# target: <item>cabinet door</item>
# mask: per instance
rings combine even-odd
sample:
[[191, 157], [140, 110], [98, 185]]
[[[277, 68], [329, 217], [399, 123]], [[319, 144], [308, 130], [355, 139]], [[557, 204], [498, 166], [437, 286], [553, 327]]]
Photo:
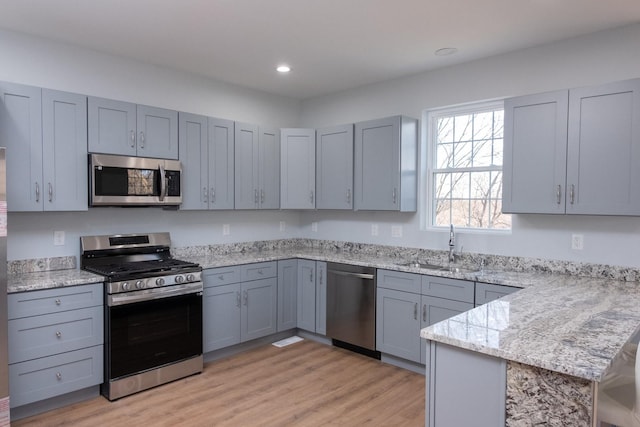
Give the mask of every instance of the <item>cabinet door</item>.
[[278, 261], [278, 291], [277, 295], [278, 301], [277, 306], [278, 310], [277, 327], [278, 332], [298, 327], [297, 326], [297, 293], [298, 261], [294, 259]]
[[136, 104], [102, 98], [88, 97], [88, 151], [94, 153], [105, 153], [110, 154], [135, 156], [137, 151], [136, 146]]
[[211, 210], [234, 209], [234, 122], [220, 119], [209, 118], [209, 204]]
[[393, 117], [378, 120], [356, 123], [355, 128], [355, 164], [354, 168], [355, 186], [355, 210], [398, 210], [398, 201], [400, 186], [400, 117]]
[[280, 209], [280, 139], [279, 130], [275, 129], [265, 129], [261, 128], [259, 139], [259, 156], [260, 160], [259, 169], [259, 205], [260, 209]]
[[182, 192], [182, 199], [181, 210], [208, 210], [209, 202], [208, 177], [210, 168], [208, 146], [208, 119], [204, 116], [180, 112], [179, 117], [179, 156], [182, 166], [181, 184]]
[[258, 188], [258, 126], [249, 124], [236, 122], [235, 125], [234, 179], [235, 209], [257, 209], [259, 205]]
[[297, 322], [298, 328], [312, 332], [316, 332], [316, 262], [308, 260], [298, 260], [297, 290]]
[[568, 101], [568, 90], [512, 98], [505, 101], [504, 138], [503, 187], [502, 211], [509, 213], [552, 213], [561, 214], [565, 212], [566, 188], [567, 136]]
[[7, 206], [9, 211], [43, 211], [44, 192], [42, 176], [42, 127], [41, 88], [0, 82], [1, 100], [0, 109], [0, 146], [6, 147], [7, 199]]
[[318, 261], [316, 263], [316, 328], [315, 332], [322, 335], [326, 335], [326, 328], [327, 284], [327, 266], [326, 262]]
[[88, 209], [87, 191], [88, 185], [87, 160], [87, 100], [86, 96], [71, 93], [42, 89], [43, 136], [43, 157], [48, 160], [43, 164], [44, 210], [53, 211], [83, 211]]
[[281, 166], [280, 170], [281, 198], [280, 208], [285, 209], [313, 209], [315, 205], [315, 168], [316, 164], [315, 157], [316, 153], [315, 134], [314, 129], [298, 129], [288, 128], [281, 130]]
[[277, 330], [277, 277], [265, 279], [242, 283], [242, 296], [243, 300], [241, 326], [241, 339], [243, 342], [275, 333]]
[[[421, 296], [421, 323], [419, 327], [423, 328], [447, 319], [474, 308], [474, 304], [471, 302], [463, 302], [428, 296]], [[422, 349], [420, 363], [425, 364], [426, 362], [426, 352]]]
[[206, 271], [203, 276], [205, 287], [203, 295], [203, 352], [208, 352], [240, 343], [241, 339], [241, 291], [239, 283], [220, 286], [208, 286], [210, 280]]
[[321, 129], [316, 131], [316, 209], [338, 209], [349, 210], [353, 209], [353, 177], [354, 173], [353, 158], [353, 124]]
[[640, 215], [640, 209], [640, 140], [640, 79], [636, 79], [598, 86], [569, 90], [569, 119], [567, 181], [569, 195], [566, 207], [567, 213], [615, 215]]
[[137, 105], [137, 155], [141, 157], [145, 157], [169, 159], [178, 159], [178, 114], [176, 111], [143, 105]]
[[378, 351], [416, 362], [420, 362], [421, 347], [419, 309], [421, 295], [411, 293], [382, 288], [377, 288], [376, 313], [376, 347]]

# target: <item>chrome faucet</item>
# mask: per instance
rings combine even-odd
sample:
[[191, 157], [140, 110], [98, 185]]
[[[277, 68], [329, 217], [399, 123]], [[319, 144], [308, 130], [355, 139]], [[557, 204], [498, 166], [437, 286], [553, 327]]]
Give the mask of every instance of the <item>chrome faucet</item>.
[[455, 256], [454, 252], [455, 244], [455, 237], [454, 228], [453, 224], [450, 225], [449, 246], [449, 263], [455, 262]]

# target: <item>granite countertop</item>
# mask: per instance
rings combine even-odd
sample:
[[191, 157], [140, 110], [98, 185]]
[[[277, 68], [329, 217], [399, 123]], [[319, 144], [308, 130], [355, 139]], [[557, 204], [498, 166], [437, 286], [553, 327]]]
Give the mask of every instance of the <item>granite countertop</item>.
[[[200, 264], [204, 269], [296, 258], [370, 266], [386, 269], [525, 288], [517, 292], [421, 330], [421, 337], [486, 354], [594, 381], [599, 381], [625, 343], [640, 330], [640, 286], [639, 282], [525, 271], [502, 271], [495, 269], [480, 271], [473, 268], [450, 270], [434, 270], [398, 265], [411, 259], [392, 252], [376, 254], [302, 247], [203, 255], [202, 251], [183, 251], [175, 257]], [[8, 293], [103, 282], [104, 277], [73, 268], [64, 270], [8, 274]]]

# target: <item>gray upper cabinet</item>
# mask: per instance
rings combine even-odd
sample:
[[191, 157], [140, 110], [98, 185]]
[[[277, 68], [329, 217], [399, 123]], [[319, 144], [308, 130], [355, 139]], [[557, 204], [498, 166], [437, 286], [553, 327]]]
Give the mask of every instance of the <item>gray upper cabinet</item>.
[[281, 130], [281, 142], [280, 151], [281, 155], [280, 168], [280, 181], [281, 189], [280, 196], [282, 209], [314, 209], [316, 202], [316, 181], [316, 150], [315, 129], [286, 128]]
[[514, 213], [565, 213], [567, 125], [568, 90], [518, 97], [505, 100], [503, 188], [503, 212]]
[[503, 202], [503, 211], [513, 213], [554, 213], [606, 215], [640, 215], [640, 192], [637, 185], [640, 180], [640, 169], [636, 167], [640, 160], [640, 78], [608, 84], [509, 99], [505, 101], [505, 144]]
[[417, 120], [402, 116], [397, 116], [388, 118], [355, 123], [354, 188], [354, 205], [356, 210], [382, 210], [416, 212], [417, 205]]
[[278, 209], [280, 205], [280, 138], [278, 129], [260, 128], [256, 125], [235, 122], [235, 152], [234, 156], [235, 178], [235, 209]]
[[2, 98], [0, 114], [0, 145], [7, 147], [7, 168], [8, 182], [7, 195], [9, 211], [73, 211], [87, 210], [87, 141], [86, 96], [8, 83], [0, 83]]
[[178, 115], [176, 111], [101, 98], [89, 97], [88, 104], [89, 136], [88, 146], [90, 152], [158, 158], [178, 159]]
[[354, 126], [351, 124], [316, 130], [316, 209], [330, 209], [353, 210], [353, 184]]
[[181, 112], [179, 116], [179, 157], [183, 165], [182, 182], [183, 201], [179, 209], [184, 210], [233, 209], [234, 205], [234, 171], [234, 123], [230, 121]]

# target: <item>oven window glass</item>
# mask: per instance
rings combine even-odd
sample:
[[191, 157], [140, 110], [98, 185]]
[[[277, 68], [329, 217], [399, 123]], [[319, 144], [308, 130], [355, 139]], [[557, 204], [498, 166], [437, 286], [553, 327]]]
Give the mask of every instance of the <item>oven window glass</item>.
[[113, 307], [109, 307], [108, 323], [110, 324], [108, 349], [109, 371], [109, 380], [133, 374], [198, 355], [202, 353], [202, 295], [192, 294], [184, 296], [165, 298]]
[[159, 195], [158, 186], [159, 174], [158, 170], [146, 169], [133, 169], [113, 167], [98, 166], [95, 171], [96, 189], [96, 195], [103, 196], [150, 196]]

